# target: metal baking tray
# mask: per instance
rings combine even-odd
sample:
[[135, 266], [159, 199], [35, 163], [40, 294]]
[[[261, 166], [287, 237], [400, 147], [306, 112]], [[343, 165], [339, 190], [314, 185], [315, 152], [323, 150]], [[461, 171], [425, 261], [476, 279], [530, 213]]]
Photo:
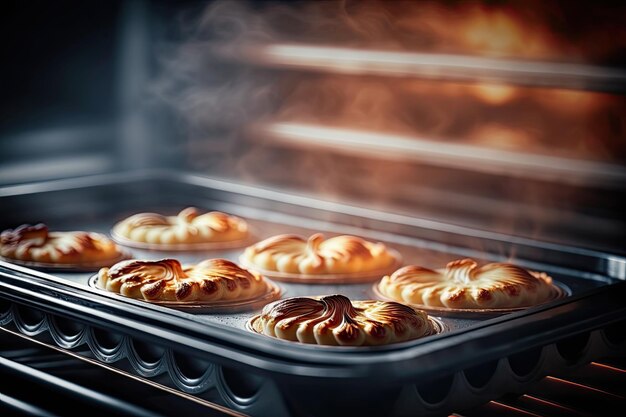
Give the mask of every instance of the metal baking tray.
[[[399, 252], [405, 264], [415, 263], [438, 269], [451, 260], [469, 256], [481, 262], [511, 260], [526, 268], [547, 272], [569, 292], [564, 298], [509, 314], [462, 317], [434, 317], [444, 325], [443, 332], [414, 341], [378, 347], [325, 347], [286, 342], [249, 332], [246, 322], [261, 310], [259, 305], [249, 311], [219, 313], [183, 311], [107, 293], [88, 284], [94, 272], [42, 271], [5, 262], [0, 263], [0, 325], [69, 350], [88, 348], [89, 355], [104, 363], [127, 368], [142, 378], [162, 380], [175, 388], [252, 415], [302, 415], [319, 411], [329, 416], [350, 411], [383, 411], [389, 415], [442, 414], [524, 386], [545, 374], [625, 346], [622, 340], [614, 340], [615, 326], [623, 326], [626, 315], [625, 259], [617, 255], [529, 240], [415, 218], [182, 173], [152, 171], [23, 185], [0, 189], [1, 228], [42, 221], [57, 230], [86, 230], [109, 233], [112, 225], [128, 215], [145, 211], [174, 213], [187, 206], [224, 211], [247, 219], [259, 240], [280, 233], [352, 234], [383, 242]], [[284, 296], [342, 294], [354, 299], [376, 298], [371, 282], [355, 284], [308, 284], [277, 282]], [[134, 258], [153, 259], [173, 257], [187, 264], [214, 256], [237, 261], [242, 249], [181, 252], [151, 251], [128, 247]], [[381, 400], [372, 410], [365, 400], [374, 394]]]

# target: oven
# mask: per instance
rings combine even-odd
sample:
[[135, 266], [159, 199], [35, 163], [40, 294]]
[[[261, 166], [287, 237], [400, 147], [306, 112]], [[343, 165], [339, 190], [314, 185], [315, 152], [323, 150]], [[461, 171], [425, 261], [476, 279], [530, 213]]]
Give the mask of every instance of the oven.
[[[625, 224], [622, 205], [626, 175], [626, 132], [625, 7], [609, 3], [592, 7], [581, 2], [542, 2], [530, 7], [525, 2], [241, 1], [182, 2], [155, 0], [86, 5], [79, 2], [10, 6], [3, 27], [11, 34], [9, 74], [13, 79], [2, 102], [6, 122], [0, 133], [0, 224], [3, 230], [38, 221], [58, 230], [88, 230], [110, 235], [114, 223], [137, 212], [175, 213], [190, 206], [230, 213], [246, 220], [259, 240], [278, 234], [354, 235], [381, 242], [396, 250], [403, 264], [439, 268], [456, 259], [511, 263], [548, 274], [559, 284], [559, 296], [544, 304], [513, 311], [464, 314], [432, 313], [438, 333], [415, 341], [376, 347], [332, 347], [280, 341], [252, 332], [248, 323], [263, 305], [224, 311], [170, 307], [110, 294], [94, 285], [97, 270], [52, 270], [5, 259], [0, 262], [0, 408], [17, 415], [65, 415], [70, 411], [100, 415], [203, 415], [300, 416], [360, 415], [555, 416], [605, 415], [623, 405], [626, 394], [626, 269]], [[281, 298], [340, 294], [355, 300], [383, 298], [375, 281], [307, 283], [277, 280]], [[171, 256], [192, 264], [208, 257], [240, 261], [242, 247], [172, 253], [129, 247], [132, 258], [155, 260]]]

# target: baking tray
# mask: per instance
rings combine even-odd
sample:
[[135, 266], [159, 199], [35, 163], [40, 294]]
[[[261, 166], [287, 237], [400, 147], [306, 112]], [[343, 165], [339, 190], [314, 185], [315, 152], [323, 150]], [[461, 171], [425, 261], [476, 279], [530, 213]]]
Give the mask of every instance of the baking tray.
[[[331, 394], [346, 382], [356, 388], [348, 397], [362, 400], [372, 395], [382, 395], [381, 405], [393, 416], [419, 410], [429, 413], [443, 413], [464, 397], [467, 405], [481, 397], [456, 394], [454, 401], [424, 402], [419, 387], [486, 363], [497, 363], [513, 355], [540, 349], [531, 377], [510, 376], [516, 381], [529, 381], [548, 371], [558, 360], [547, 361], [545, 348], [580, 334], [592, 334], [625, 319], [624, 259], [616, 255], [522, 239], [413, 218], [182, 173], [170, 172], [146, 172], [122, 175], [100, 176], [0, 189], [2, 228], [8, 228], [27, 222], [44, 222], [58, 230], [71, 228], [107, 233], [115, 222], [139, 211], [174, 212], [190, 205], [235, 214], [249, 221], [260, 239], [280, 233], [352, 234], [385, 243], [400, 253], [405, 264], [417, 263], [434, 269], [461, 257], [471, 257], [482, 263], [507, 260], [514, 254], [517, 265], [546, 272], [570, 291], [566, 297], [538, 306], [497, 316], [473, 317], [434, 317], [446, 327], [444, 332], [413, 341], [378, 347], [321, 347], [282, 341], [247, 331], [246, 322], [261, 310], [216, 314], [192, 313], [106, 293], [88, 285], [92, 273], [43, 272], [4, 262], [0, 264], [0, 297], [7, 307], [0, 314], [0, 326], [13, 326], [32, 338], [48, 334], [57, 345], [70, 349], [86, 345], [97, 359], [107, 363], [129, 362], [133, 371], [146, 378], [167, 374], [176, 388], [190, 393], [216, 393], [218, 402], [234, 409], [261, 415], [270, 408], [277, 415], [301, 415], [303, 406], [313, 410], [322, 406], [329, 415], [345, 412], [345, 399]], [[371, 282], [356, 284], [306, 284], [278, 281], [283, 297], [340, 293], [354, 299], [376, 298]], [[237, 261], [242, 249], [169, 253], [129, 248], [134, 258], [155, 259], [172, 256], [186, 264], [215, 256]], [[503, 383], [489, 386], [489, 396], [511, 386]], [[77, 331], [66, 333], [58, 322], [80, 323], [66, 326]], [[184, 369], [205, 369], [189, 376]], [[453, 377], [448, 392], [457, 390]], [[600, 332], [592, 338], [607, 339]], [[605, 348], [616, 347], [607, 341]]]

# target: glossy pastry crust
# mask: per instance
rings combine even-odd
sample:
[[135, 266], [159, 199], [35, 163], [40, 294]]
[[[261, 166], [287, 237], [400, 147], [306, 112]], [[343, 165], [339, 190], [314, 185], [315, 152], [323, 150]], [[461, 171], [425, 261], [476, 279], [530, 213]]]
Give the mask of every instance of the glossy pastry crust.
[[115, 262], [124, 256], [117, 245], [105, 235], [93, 232], [75, 231], [52, 231], [43, 223], [33, 225], [25, 224], [13, 229], [7, 229], [0, 234], [0, 255], [8, 259], [13, 259], [21, 261], [49, 264], [77, 265], [104, 262], [108, 260]]
[[248, 225], [243, 219], [218, 211], [203, 213], [193, 207], [187, 207], [175, 216], [166, 216], [155, 213], [139, 213], [131, 216], [121, 221], [114, 226], [113, 231], [114, 235], [136, 242], [151, 244], [167, 245], [194, 244], [237, 241], [244, 239], [248, 236]]
[[352, 301], [343, 295], [332, 295], [321, 297], [297, 297], [277, 301], [266, 306], [259, 317], [252, 325], [256, 332], [281, 339], [319, 345], [365, 346], [382, 345], [416, 339], [434, 333], [434, 328], [428, 317], [424, 312], [399, 303], [372, 300]]
[[179, 261], [174, 259], [148, 260], [129, 260], [120, 262], [109, 268], [101, 268], [98, 274], [98, 287], [129, 297], [151, 301], [200, 302], [235, 301], [246, 300], [265, 294], [268, 290], [268, 285], [265, 279], [258, 274], [240, 267], [231, 261], [217, 258], [205, 260], [195, 265], [183, 267]]
[[532, 272], [509, 263], [491, 263], [480, 266], [472, 259], [462, 259], [449, 263], [444, 270], [437, 271], [414, 265], [406, 266], [383, 278], [378, 285], [378, 289], [384, 296], [397, 301], [421, 306], [460, 309], [501, 309], [526, 307], [539, 304], [554, 298], [557, 290], [550, 277], [543, 273]]
[[306, 239], [298, 235], [284, 234], [271, 237], [247, 248], [243, 255], [245, 263], [265, 271], [273, 271], [285, 273], [318, 275], [327, 274], [343, 274], [360, 273], [380, 270], [394, 265], [396, 259], [384, 244], [370, 242], [358, 237], [346, 235], [338, 236], [327, 239], [321, 234], [317, 233]]

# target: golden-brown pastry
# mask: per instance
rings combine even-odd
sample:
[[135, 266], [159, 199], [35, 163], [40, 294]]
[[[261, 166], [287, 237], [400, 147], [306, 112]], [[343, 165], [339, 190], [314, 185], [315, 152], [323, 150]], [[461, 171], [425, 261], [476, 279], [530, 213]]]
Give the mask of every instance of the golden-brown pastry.
[[244, 239], [248, 236], [248, 225], [243, 219], [217, 211], [213, 211], [201, 214], [198, 209], [189, 206], [175, 216], [166, 216], [155, 213], [141, 213], [133, 215], [121, 221], [114, 226], [113, 234], [132, 241], [143, 243], [163, 245], [181, 245], [236, 241]]
[[556, 288], [552, 283], [551, 278], [544, 273], [531, 272], [509, 263], [490, 263], [479, 267], [475, 261], [470, 258], [449, 262], [445, 270], [437, 271], [413, 265], [402, 267], [389, 276], [384, 276], [377, 288], [384, 296], [400, 302], [431, 307], [442, 307], [458, 309], [503, 309], [532, 306], [552, 299], [555, 295]]
[[0, 255], [8, 259], [30, 262], [67, 265], [72, 264], [78, 265], [87, 264], [104, 264], [108, 261], [114, 262], [122, 258], [123, 254], [115, 243], [105, 235], [93, 232], [75, 231], [59, 231], [51, 232], [45, 224], [40, 223], [35, 225], [24, 224], [14, 229], [7, 229], [0, 234]]
[[242, 256], [245, 263], [265, 271], [272, 271], [299, 274], [345, 274], [378, 271], [394, 265], [396, 259], [384, 244], [370, 242], [358, 237], [345, 235], [330, 238], [325, 240], [323, 235], [318, 233], [306, 239], [300, 236], [288, 234], [279, 235], [266, 239], [247, 248]]
[[264, 294], [268, 291], [268, 283], [263, 277], [256, 273], [242, 268], [227, 259], [209, 259], [192, 266], [184, 267], [175, 259], [152, 260], [129, 260], [120, 262], [109, 268], [103, 268], [99, 271], [97, 285], [101, 288], [129, 297], [151, 301], [208, 302], [248, 300]]
[[281, 339], [319, 345], [366, 346], [390, 344], [419, 338], [434, 333], [434, 328], [428, 317], [424, 312], [399, 303], [372, 300], [352, 301], [341, 294], [319, 297], [297, 297], [276, 301], [265, 306], [260, 316], [251, 324], [256, 332]]

